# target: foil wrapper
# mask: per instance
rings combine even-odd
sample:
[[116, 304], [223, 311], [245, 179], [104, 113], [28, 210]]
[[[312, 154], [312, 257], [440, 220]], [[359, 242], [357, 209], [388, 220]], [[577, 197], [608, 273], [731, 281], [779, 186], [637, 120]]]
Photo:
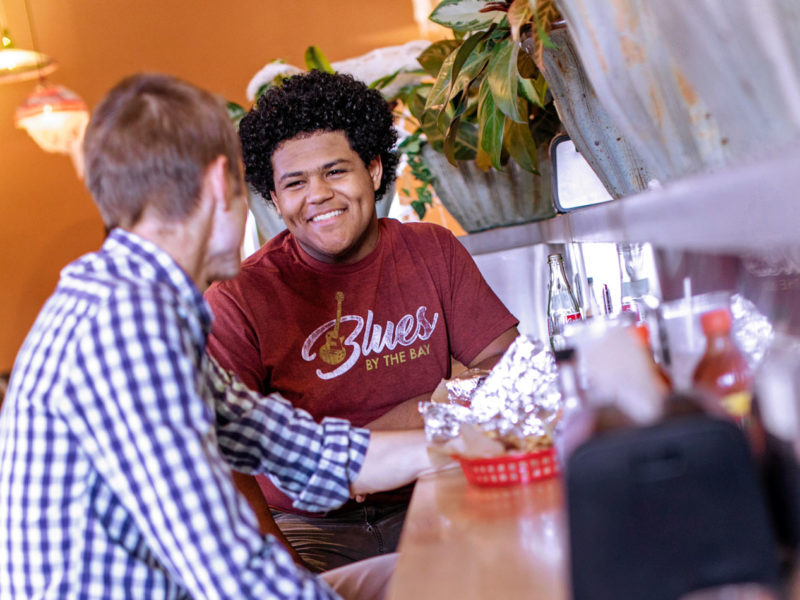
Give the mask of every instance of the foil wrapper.
[[469, 408], [461, 405], [435, 402], [419, 402], [419, 410], [424, 418], [426, 438], [429, 444], [442, 444], [457, 437], [460, 432], [460, 428], [463, 423], [469, 423], [474, 422]]
[[759, 312], [755, 305], [746, 298], [738, 294], [734, 294], [731, 298], [731, 310], [733, 321], [732, 334], [739, 348], [745, 357], [751, 369], [755, 370], [761, 362], [773, 336], [773, 327], [767, 318]]
[[551, 435], [558, 419], [561, 405], [561, 397], [557, 383], [557, 369], [551, 351], [542, 344], [521, 334], [487, 375], [474, 378], [480, 380], [466, 399], [463, 392], [466, 387], [463, 379], [459, 384], [457, 392], [444, 403], [422, 402], [420, 406], [429, 443], [441, 443], [458, 436], [461, 423], [474, 424], [492, 437], [512, 446], [516, 443], [527, 438]]
[[445, 388], [447, 391], [447, 400], [449, 403], [469, 407], [471, 404], [472, 397], [477, 389], [481, 386], [489, 374], [488, 370], [473, 368], [445, 382]]

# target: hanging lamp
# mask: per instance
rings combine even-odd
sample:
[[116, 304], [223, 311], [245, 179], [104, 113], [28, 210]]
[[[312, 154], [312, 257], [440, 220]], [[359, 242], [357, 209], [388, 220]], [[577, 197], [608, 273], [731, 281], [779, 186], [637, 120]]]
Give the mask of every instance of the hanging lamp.
[[37, 51], [29, 14], [28, 0], [25, 0], [25, 6], [26, 16], [33, 41], [34, 50], [29, 50], [16, 47], [7, 28], [8, 23], [4, 5], [0, 3], [0, 67], [0, 84], [10, 83], [44, 77], [52, 72], [57, 68], [57, 64], [49, 56]]
[[[35, 89], [15, 111], [15, 125], [25, 130], [37, 144], [41, 148], [47, 152], [69, 154], [79, 175], [83, 176], [83, 165], [81, 147], [84, 132], [89, 120], [89, 113], [85, 103], [78, 95], [63, 86], [46, 83], [45, 75], [53, 69], [39, 67], [39, 82]], [[25, 2], [26, 14], [36, 55], [43, 56], [36, 49], [36, 40], [27, 0]]]

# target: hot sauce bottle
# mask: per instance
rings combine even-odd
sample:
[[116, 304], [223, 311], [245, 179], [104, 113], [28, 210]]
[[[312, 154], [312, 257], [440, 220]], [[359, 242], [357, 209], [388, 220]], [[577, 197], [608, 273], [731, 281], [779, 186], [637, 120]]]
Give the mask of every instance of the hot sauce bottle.
[[707, 344], [703, 355], [695, 368], [692, 379], [696, 388], [706, 393], [718, 401], [722, 408], [736, 420], [739, 424], [743, 424], [750, 413], [753, 384], [753, 376], [744, 356], [736, 345], [731, 336], [732, 317], [729, 308], [721, 308], [704, 313], [700, 318], [702, 328], [706, 336]]

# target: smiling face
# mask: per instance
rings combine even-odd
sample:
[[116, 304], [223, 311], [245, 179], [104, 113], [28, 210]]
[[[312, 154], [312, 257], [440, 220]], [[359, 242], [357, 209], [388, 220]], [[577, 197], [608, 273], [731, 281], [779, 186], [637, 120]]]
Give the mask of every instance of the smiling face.
[[380, 158], [375, 158], [367, 168], [356, 152], [352, 149], [343, 131], [316, 133], [306, 137], [293, 138], [282, 143], [272, 155], [275, 191], [271, 195], [277, 209], [289, 230], [306, 253], [321, 262], [346, 264], [355, 262], [365, 257], [375, 248], [378, 237], [378, 222], [375, 207], [375, 192], [380, 184], [382, 169]]

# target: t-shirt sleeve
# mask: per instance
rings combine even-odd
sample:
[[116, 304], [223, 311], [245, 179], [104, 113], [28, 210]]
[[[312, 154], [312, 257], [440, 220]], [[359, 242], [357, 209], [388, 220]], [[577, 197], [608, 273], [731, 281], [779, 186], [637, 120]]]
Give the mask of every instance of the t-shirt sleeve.
[[261, 358], [259, 342], [249, 309], [235, 294], [218, 284], [213, 284], [204, 295], [212, 310], [214, 317], [212, 331], [208, 340], [207, 350], [223, 368], [234, 373], [250, 388], [263, 394], [267, 394], [271, 391], [265, 383], [269, 376]]
[[464, 247], [450, 232], [446, 232], [443, 240], [445, 255], [449, 257], [449, 286], [450, 290], [448, 322], [448, 334], [450, 341], [452, 355], [466, 366], [490, 343], [504, 332], [519, 323], [518, 319], [512, 315], [485, 280], [472, 257]]

